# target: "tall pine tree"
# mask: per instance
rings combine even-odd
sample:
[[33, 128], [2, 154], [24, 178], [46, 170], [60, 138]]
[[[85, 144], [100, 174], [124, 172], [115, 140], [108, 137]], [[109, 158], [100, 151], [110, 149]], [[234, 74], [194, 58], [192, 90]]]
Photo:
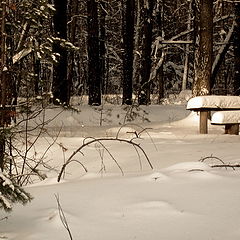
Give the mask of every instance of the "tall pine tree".
[[122, 103], [124, 104], [131, 105], [132, 103], [133, 80], [133, 59], [134, 37], [134, 16], [135, 0], [123, 0], [122, 3], [122, 11], [123, 15], [122, 18], [122, 22], [123, 30], [122, 28], [123, 36], [123, 99]]
[[150, 103], [150, 91], [151, 87], [150, 80], [151, 67], [152, 63], [151, 56], [152, 38], [153, 20], [153, 0], [144, 0], [143, 13], [143, 30], [142, 28], [143, 35], [142, 50], [141, 71], [141, 75], [139, 99], [139, 104], [146, 105]]
[[98, 3], [94, 0], [87, 0], [87, 28], [88, 34], [87, 41], [88, 47], [87, 45], [88, 55], [88, 85], [89, 105], [97, 105], [95, 106], [101, 105], [101, 84], [100, 69], [99, 40], [99, 30], [98, 9]]
[[59, 104], [68, 105], [70, 100], [70, 95], [71, 85], [68, 80], [67, 75], [67, 71], [68, 63], [67, 58], [68, 56], [66, 47], [62, 46], [62, 41], [59, 39], [67, 40], [67, 0], [54, 0], [54, 5], [56, 10], [54, 16], [53, 21], [54, 19], [54, 24], [55, 36], [60, 40], [56, 40], [53, 46], [54, 53], [55, 52], [59, 54], [58, 63], [54, 65], [53, 77], [52, 90], [55, 104]]

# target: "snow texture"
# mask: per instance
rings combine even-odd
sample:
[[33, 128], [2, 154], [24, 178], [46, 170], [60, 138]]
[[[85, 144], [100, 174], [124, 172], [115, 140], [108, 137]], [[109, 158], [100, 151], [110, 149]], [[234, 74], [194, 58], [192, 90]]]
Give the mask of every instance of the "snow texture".
[[[240, 194], [240, 169], [210, 168], [211, 165], [220, 163], [214, 156], [219, 158], [226, 163], [239, 163], [239, 144], [240, 136], [233, 136], [225, 135], [223, 126], [209, 125], [209, 134], [201, 136], [195, 126], [198, 113], [192, 113], [186, 118], [188, 112], [183, 105], [152, 106], [144, 107], [150, 122], [141, 122], [143, 118], [137, 117], [133, 123], [121, 129], [119, 137], [127, 137], [130, 131], [142, 131], [142, 127], [148, 129], [136, 141], [144, 148], [154, 166], [152, 171], [141, 156], [141, 169], [139, 159], [133, 147], [113, 141], [105, 145], [121, 166], [126, 175], [122, 176], [115, 163], [100, 146], [90, 146], [84, 150], [83, 154], [76, 155], [76, 160], [80, 160], [88, 169], [88, 174], [83, 171], [77, 162], [66, 168], [65, 177], [59, 184], [56, 180], [59, 169], [64, 162], [83, 142], [85, 136], [102, 137], [112, 135], [116, 135], [119, 122], [123, 116], [122, 107], [114, 105], [108, 105], [103, 108], [112, 109], [111, 115], [106, 115], [104, 125], [99, 127], [99, 112], [88, 106], [82, 106], [80, 113], [65, 111], [48, 126], [48, 131], [53, 132], [62, 127], [61, 134], [46, 156], [46, 162], [54, 168], [46, 171], [48, 178], [43, 181], [30, 185], [25, 189], [34, 197], [33, 201], [25, 206], [16, 205], [10, 216], [2, 214], [0, 218], [9, 217], [0, 222], [0, 239], [9, 240], [65, 240], [70, 239], [59, 217], [55, 194], [59, 196], [60, 202], [74, 239], [95, 240], [154, 240], [158, 239], [171, 240], [181, 239], [186, 240], [240, 240], [240, 212], [239, 208]], [[34, 149], [38, 154], [45, 151], [51, 138], [45, 136], [39, 138]], [[47, 116], [51, 117], [57, 109], [53, 109], [46, 112]], [[65, 147], [64, 157], [60, 145]], [[204, 157], [208, 157], [204, 162], [200, 162]]]
[[218, 110], [225, 109], [240, 109], [240, 97], [238, 96], [225, 96], [213, 95], [209, 95], [207, 96], [200, 96], [192, 98], [188, 101], [187, 105], [187, 109], [190, 110], [198, 109], [203, 108], [220, 109]]

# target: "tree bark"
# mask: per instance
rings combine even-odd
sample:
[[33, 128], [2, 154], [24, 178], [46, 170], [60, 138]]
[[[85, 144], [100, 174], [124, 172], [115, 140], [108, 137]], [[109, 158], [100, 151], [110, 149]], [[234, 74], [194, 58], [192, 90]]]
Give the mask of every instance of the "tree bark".
[[[53, 79], [52, 90], [54, 99], [54, 103], [58, 105], [61, 104], [65, 105], [69, 105], [70, 97], [70, 89], [71, 89], [69, 81], [68, 83], [67, 72], [67, 65], [68, 67], [67, 56], [68, 56], [67, 51], [65, 47], [61, 45], [59, 41], [57, 41], [53, 46], [53, 51], [59, 54], [60, 55], [58, 61], [58, 63], [54, 65], [53, 74]], [[59, 38], [67, 40], [67, 0], [61, 0], [63, 1], [55, 0], [54, 1], [54, 5], [56, 10], [54, 16], [53, 20], [54, 24], [55, 36]]]
[[[185, 51], [184, 68], [183, 78], [182, 83], [182, 90], [186, 90], [187, 88], [188, 77], [189, 71], [189, 61], [190, 49], [190, 45], [188, 44], [186, 44]], [[189, 1], [189, 10], [188, 17], [187, 30], [189, 31], [191, 30], [192, 16], [192, 1]], [[190, 36], [188, 33], [187, 37], [187, 41], [190, 41]]]
[[234, 95], [240, 95], [240, 3], [235, 3], [235, 21], [236, 23], [234, 33], [234, 49], [235, 67], [234, 84]]
[[134, 43], [134, 47], [133, 66], [133, 92], [137, 95], [139, 95], [140, 83], [140, 79], [141, 59], [141, 54], [142, 34], [142, 8], [144, 0], [135, 0], [136, 3], [135, 8], [135, 24]]
[[[155, 70], [156, 74], [156, 78], [157, 82], [156, 83], [158, 86], [158, 103], [159, 105], [164, 97], [164, 75], [163, 66], [165, 54], [164, 49], [158, 50], [158, 49], [155, 51], [159, 51], [158, 57], [158, 62], [155, 62], [155, 69], [153, 69], [151, 75], [153, 75]], [[157, 1], [155, 4], [156, 20], [157, 24], [156, 29], [157, 27], [157, 31], [156, 33], [158, 37], [162, 40], [164, 39], [164, 8], [165, 2], [166, 1], [162, 0], [161, 3]]]
[[[78, 0], [71, 0], [69, 4], [69, 19], [68, 23], [69, 31], [68, 30], [69, 36], [69, 41], [73, 44], [75, 44], [76, 38], [77, 19], [78, 10], [79, 6]], [[72, 89], [73, 81], [73, 77], [77, 75], [76, 72], [76, 67], [74, 63], [75, 57], [75, 52], [73, 51], [71, 51], [68, 56], [68, 73], [67, 78], [68, 76], [68, 82]], [[70, 93], [71, 95], [71, 92]]]
[[153, 26], [152, 22], [153, 8], [153, 0], [146, 0], [144, 1], [143, 12], [143, 35], [142, 50], [142, 54], [141, 79], [140, 84], [141, 84], [140, 88], [139, 99], [139, 104], [141, 105], [145, 105], [150, 104], [150, 89], [151, 85], [150, 83], [151, 63], [152, 63], [151, 56], [152, 36], [152, 30]]
[[1, 22], [0, 27], [1, 28], [0, 33], [0, 170], [4, 171], [5, 154], [6, 136], [6, 132], [5, 128], [10, 125], [13, 118], [15, 118], [15, 106], [13, 106], [14, 102], [14, 84], [11, 72], [10, 71], [12, 64], [12, 57], [9, 50], [12, 43], [10, 37], [10, 33], [9, 32], [10, 28], [7, 28], [6, 20], [7, 18], [7, 13], [6, 2], [2, 1], [0, 5], [1, 7], [1, 14], [0, 18]]
[[105, 8], [106, 6], [105, 1], [100, 1], [100, 16], [99, 20], [100, 30], [100, 37], [99, 41], [100, 41], [99, 45], [100, 63], [100, 74], [101, 92], [104, 94], [106, 91], [105, 86], [106, 86], [105, 82], [106, 78], [105, 75], [106, 77], [105, 71], [106, 73], [106, 25], [106, 17], [107, 13]]
[[122, 3], [123, 3], [122, 10], [123, 14], [122, 18], [123, 36], [123, 97], [122, 104], [132, 105], [130, 104], [132, 104], [133, 76], [133, 59], [134, 37], [134, 16], [135, 0], [123, 0]]
[[101, 88], [100, 67], [99, 46], [99, 31], [98, 10], [98, 6], [96, 1], [94, 0], [88, 0], [87, 3], [87, 9], [88, 15], [87, 19], [88, 27], [88, 40], [87, 38], [88, 44], [88, 82], [89, 98], [89, 102], [88, 100], [89, 105], [101, 105]]
[[135, 0], [124, 0], [122, 1], [123, 5], [123, 14], [122, 19], [123, 19], [122, 23], [123, 29], [122, 27], [123, 37], [123, 52], [124, 50], [123, 57], [123, 99], [122, 103], [125, 104], [130, 105], [132, 104], [133, 76], [133, 63], [134, 35], [134, 16]]
[[195, 18], [196, 30], [196, 35], [195, 58], [195, 78], [193, 86], [193, 96], [206, 95], [210, 94], [210, 84], [212, 65], [213, 40], [213, 0], [195, 0], [196, 6]]

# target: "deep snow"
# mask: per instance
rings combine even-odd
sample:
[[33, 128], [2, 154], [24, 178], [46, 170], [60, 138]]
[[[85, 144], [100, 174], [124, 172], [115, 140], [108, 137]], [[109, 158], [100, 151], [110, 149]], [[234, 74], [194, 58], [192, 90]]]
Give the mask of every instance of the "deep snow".
[[[65, 111], [49, 124], [48, 129], [52, 134], [62, 127], [61, 134], [45, 159], [55, 170], [45, 170], [48, 177], [46, 180], [27, 186], [26, 189], [34, 196], [34, 200], [26, 206], [16, 205], [12, 213], [8, 214], [1, 212], [0, 218], [9, 217], [0, 222], [0, 239], [23, 240], [35, 240], [70, 239], [60, 219], [55, 195], [58, 195], [74, 239], [93, 240], [128, 240], [132, 239], [153, 240], [158, 239], [171, 240], [175, 239], [214, 240], [237, 240], [240, 236], [240, 173], [239, 169], [211, 168], [211, 164], [220, 163], [216, 158], [209, 158], [202, 162], [198, 160], [211, 156], [216, 157], [227, 163], [235, 163], [240, 162], [239, 155], [240, 150], [239, 145], [240, 136], [224, 135], [224, 128], [220, 126], [209, 126], [209, 135], [198, 135], [198, 115], [185, 110], [186, 105], [153, 105], [136, 110], [135, 121], [123, 127], [119, 134], [119, 138], [130, 139], [134, 136], [134, 131], [139, 132], [146, 129], [136, 141], [145, 150], [155, 169], [151, 170], [143, 155], [139, 158], [132, 146], [114, 141], [104, 143], [125, 173], [124, 177], [115, 163], [99, 145], [93, 145], [84, 149], [84, 157], [80, 153], [74, 157], [86, 166], [89, 173], [85, 173], [79, 164], [73, 163], [66, 168], [65, 178], [58, 184], [56, 180], [58, 173], [63, 163], [82, 143], [85, 137], [115, 137], [119, 130], [119, 123], [123, 123], [126, 112], [122, 107], [109, 104], [104, 106], [103, 111], [99, 108], [92, 109], [87, 106], [79, 106], [81, 113]], [[50, 138], [45, 136], [37, 140], [36, 149], [38, 155], [45, 149]], [[51, 109], [46, 112], [47, 117], [55, 116], [59, 109]], [[101, 113], [105, 120], [100, 119]]]

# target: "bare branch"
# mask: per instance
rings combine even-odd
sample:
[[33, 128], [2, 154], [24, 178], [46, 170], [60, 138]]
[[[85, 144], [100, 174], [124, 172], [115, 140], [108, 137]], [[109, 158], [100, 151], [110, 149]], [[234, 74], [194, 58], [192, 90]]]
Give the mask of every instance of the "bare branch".
[[[115, 162], [118, 166], [122, 173], [124, 173], [123, 172], [120, 166], [112, 155], [105, 147], [102, 142], [109, 141], [113, 141], [121, 142], [132, 145], [132, 146], [140, 151], [144, 156], [147, 161], [147, 162], [151, 169], [153, 169], [153, 166], [151, 162], [143, 148], [138, 144], [130, 140], [123, 139], [117, 138], [93, 138], [89, 138], [93, 140], [86, 142], [86, 138], [85, 140], [81, 146], [76, 150], [75, 150], [62, 167], [60, 172], [58, 176], [58, 182], [61, 180], [62, 176], [63, 173], [65, 169], [71, 162], [75, 161], [79, 162], [77, 160], [73, 160], [73, 158], [77, 153], [81, 153], [82, 155], [82, 149], [94, 143], [98, 143], [101, 144]], [[80, 162], [79, 163], [83, 166]]]

